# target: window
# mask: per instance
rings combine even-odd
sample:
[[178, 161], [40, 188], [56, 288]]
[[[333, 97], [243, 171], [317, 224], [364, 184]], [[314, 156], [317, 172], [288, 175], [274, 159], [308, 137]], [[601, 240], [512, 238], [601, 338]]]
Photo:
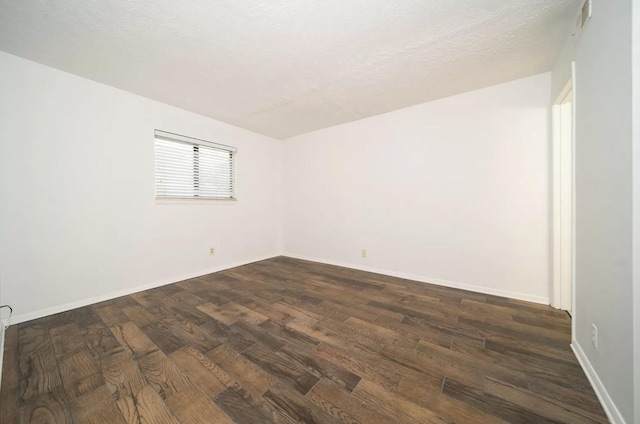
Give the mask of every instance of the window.
[[156, 198], [209, 199], [235, 199], [235, 158], [236, 148], [206, 141], [161, 131], [155, 129], [155, 188]]

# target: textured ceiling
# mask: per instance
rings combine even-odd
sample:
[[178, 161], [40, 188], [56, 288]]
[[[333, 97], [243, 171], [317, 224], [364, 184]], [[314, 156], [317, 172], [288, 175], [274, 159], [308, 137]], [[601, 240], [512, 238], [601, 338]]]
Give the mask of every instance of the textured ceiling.
[[279, 139], [550, 70], [563, 40], [570, 34], [581, 1], [569, 0], [207, 0], [178, 1], [174, 0], [0, 0], [0, 50]]

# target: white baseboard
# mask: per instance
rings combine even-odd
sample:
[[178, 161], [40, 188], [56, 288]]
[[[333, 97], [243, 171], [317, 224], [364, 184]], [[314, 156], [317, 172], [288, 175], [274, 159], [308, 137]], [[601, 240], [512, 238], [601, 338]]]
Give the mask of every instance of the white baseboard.
[[455, 282], [411, 274], [351, 264], [290, 253], [275, 253], [273, 254], [227, 264], [161, 280], [150, 283], [112, 292], [97, 296], [52, 307], [16, 315], [12, 319], [12, 324], [16, 324], [82, 307], [123, 296], [208, 274], [283, 255], [290, 257], [365, 271], [449, 287], [487, 294], [528, 301], [548, 305], [549, 298], [469, 284]]
[[12, 319], [12, 324], [17, 324], [46, 316], [55, 314], [109, 300], [119, 297], [181, 281], [232, 268], [280, 256], [279, 252], [278, 254], [269, 255], [222, 265], [212, 268], [197, 271], [186, 274], [165, 279], [117, 291], [107, 293], [97, 296], [68, 303], [23, 314], [15, 315]]
[[592, 386], [610, 422], [616, 424], [626, 424], [625, 420], [608, 393], [598, 375], [588, 359], [585, 353], [575, 338], [570, 345], [576, 357]]
[[539, 296], [487, 287], [483, 286], [456, 282], [406, 273], [358, 265], [325, 259], [312, 257], [290, 253], [282, 253], [283, 256], [349, 268], [369, 272], [431, 284], [486, 294], [527, 301], [540, 304], [549, 305], [551, 300], [547, 297]]

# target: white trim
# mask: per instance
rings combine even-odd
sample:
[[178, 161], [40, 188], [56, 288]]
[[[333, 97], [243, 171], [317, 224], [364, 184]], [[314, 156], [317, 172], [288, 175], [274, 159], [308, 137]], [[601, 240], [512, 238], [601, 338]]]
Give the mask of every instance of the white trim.
[[460, 283], [436, 278], [432, 278], [413, 274], [400, 272], [377, 268], [369, 267], [347, 263], [320, 258], [311, 257], [307, 256], [290, 253], [281, 254], [288, 257], [316, 262], [369, 272], [400, 278], [447, 287], [465, 290], [479, 293], [504, 297], [532, 302], [547, 305], [549, 305], [549, 298], [545, 297], [487, 287], [483, 286], [464, 283]]
[[577, 164], [576, 162], [577, 136], [576, 132], [577, 128], [576, 122], [577, 114], [577, 99], [576, 94], [577, 90], [576, 69], [576, 62], [572, 60], [571, 64], [572, 98], [572, 149], [572, 212], [572, 226], [571, 230], [572, 234], [572, 275], [571, 306], [572, 310], [571, 331], [571, 336], [574, 340], [577, 331], [576, 326], [578, 312], [576, 305], [577, 280], [576, 278], [577, 270], [576, 259], [577, 261], [576, 224], [576, 172]]
[[0, 320], [0, 387], [1, 385], [2, 380], [3, 360], [4, 350], [4, 346], [6, 331], [9, 325], [9, 318], [4, 319]]
[[[572, 62], [572, 75], [552, 105], [552, 279], [551, 304], [554, 308], [569, 310], [572, 315], [574, 311], [573, 293], [575, 289], [575, 265], [574, 261], [575, 253], [575, 215], [574, 211], [575, 197], [575, 101], [574, 84], [575, 76], [573, 70], [575, 62]], [[571, 174], [571, 224], [569, 230], [562, 225], [564, 215], [562, 206], [567, 199], [562, 197], [563, 189], [563, 169], [566, 164], [566, 157], [562, 155], [563, 147], [563, 116], [562, 109], [568, 102], [571, 106]], [[564, 271], [567, 267], [571, 267], [571, 296], [566, 296], [566, 280], [563, 280]], [[571, 252], [564, 252], [562, 241], [568, 231], [570, 232]], [[569, 253], [571, 260], [570, 264], [563, 263], [563, 259]]]
[[631, 27], [632, 35], [632, 114], [632, 185], [633, 189], [632, 196], [632, 206], [633, 212], [632, 219], [633, 235], [632, 256], [634, 260], [632, 264], [632, 282], [633, 300], [632, 309], [633, 313], [634, 367], [634, 397], [635, 401], [634, 410], [635, 421], [640, 422], [640, 3], [632, 0], [632, 23]]
[[[554, 105], [558, 105], [564, 103], [569, 94], [572, 93], [573, 89], [573, 73], [571, 79], [569, 79], [557, 97], [555, 101]], [[575, 100], [572, 94], [572, 100], [571, 98], [572, 103]], [[572, 66], [574, 63], [576, 62], [572, 62]]]
[[42, 309], [12, 317], [12, 324], [16, 324], [82, 307], [123, 296], [181, 281], [240, 266], [280, 256], [280, 254], [274, 254], [236, 262], [185, 274], [126, 289], [107, 293], [97, 296], [53, 307]]
[[218, 206], [227, 205], [235, 205], [240, 201], [236, 198], [209, 198], [187, 197], [155, 197], [155, 205], [192, 205], [196, 204], [201, 205], [214, 205]]
[[192, 137], [182, 135], [170, 132], [154, 129], [154, 138], [160, 138], [174, 141], [178, 141], [192, 145], [200, 145], [230, 152], [236, 153], [237, 149], [236, 147], [214, 142]]
[[[560, 173], [560, 148], [561, 132], [560, 130], [561, 106], [557, 100], [552, 106], [552, 277], [551, 306], [560, 309], [561, 305], [561, 276], [559, 264], [561, 260], [560, 247], [560, 230], [561, 226], [560, 201], [560, 185], [558, 176]], [[560, 94], [559, 99], [563, 99], [566, 95], [563, 88], [563, 93]]]
[[604, 410], [610, 422], [616, 424], [626, 424], [625, 420], [607, 391], [604, 385], [579, 344], [576, 339], [572, 340], [571, 347], [578, 361], [586, 375]]

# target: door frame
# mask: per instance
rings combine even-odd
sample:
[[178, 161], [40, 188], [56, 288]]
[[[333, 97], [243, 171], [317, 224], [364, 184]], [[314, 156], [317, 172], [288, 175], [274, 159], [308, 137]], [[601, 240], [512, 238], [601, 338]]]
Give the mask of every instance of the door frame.
[[[554, 308], [569, 310], [573, 316], [575, 313], [575, 261], [576, 257], [575, 238], [575, 134], [576, 127], [575, 120], [576, 91], [575, 86], [575, 62], [572, 62], [572, 73], [571, 77], [552, 105], [552, 196], [552, 279], [551, 304]], [[569, 161], [571, 168], [571, 195], [570, 223], [569, 228], [562, 226], [562, 211], [561, 206], [563, 199], [561, 195], [562, 191], [561, 177], [562, 161]], [[562, 126], [562, 109], [566, 103], [569, 95], [571, 104], [571, 153], [569, 157], [561, 156]], [[563, 299], [562, 259], [568, 254], [571, 258], [571, 276], [570, 280], [571, 290], [571, 295], [568, 300], [566, 294]], [[565, 252], [561, 240], [565, 231], [570, 231], [570, 252]]]

